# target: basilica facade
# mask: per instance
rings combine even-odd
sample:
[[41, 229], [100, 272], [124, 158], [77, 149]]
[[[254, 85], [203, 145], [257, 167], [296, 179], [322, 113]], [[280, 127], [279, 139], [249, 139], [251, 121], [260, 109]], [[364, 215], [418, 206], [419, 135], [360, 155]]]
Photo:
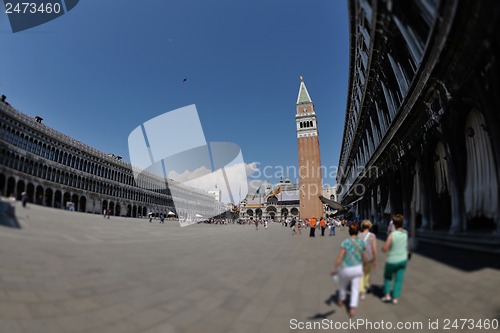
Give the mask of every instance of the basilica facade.
[[392, 213], [403, 213], [408, 227], [419, 239], [475, 249], [498, 249], [500, 232], [499, 180], [500, 150], [499, 84], [500, 70], [498, 61], [500, 54], [500, 4], [494, 1], [430, 0], [387, 1], [374, 0], [349, 0], [350, 33], [350, 70], [348, 98], [341, 154], [337, 179], [340, 201], [361, 218], [370, 218], [383, 225]]
[[[100, 214], [105, 212], [116, 216], [139, 217], [151, 214], [189, 218], [196, 215], [214, 216], [225, 211], [225, 206], [212, 195], [204, 191], [191, 188], [179, 183], [161, 178], [143, 171], [136, 180], [131, 165], [113, 154], [107, 154], [63, 134], [43, 124], [41, 117], [32, 118], [16, 110], [7, 102], [6, 97], [2, 96], [0, 103], [0, 195], [20, 199], [23, 193], [29, 202], [50, 207], [75, 210], [81, 212]], [[176, 207], [174, 205], [170, 191], [174, 186], [176, 190]], [[197, 207], [197, 211], [191, 211], [190, 207]]]

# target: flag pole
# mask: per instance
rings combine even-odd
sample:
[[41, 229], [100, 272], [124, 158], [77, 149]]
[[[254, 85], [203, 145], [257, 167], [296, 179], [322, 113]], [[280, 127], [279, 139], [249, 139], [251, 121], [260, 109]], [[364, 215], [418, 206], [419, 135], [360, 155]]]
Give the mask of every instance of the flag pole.
[[260, 185], [259, 187], [259, 207], [261, 211], [261, 216], [261, 218], [263, 214], [262, 213], [263, 213], [262, 210], [262, 194], [260, 192]]
[[282, 208], [283, 204], [282, 197], [283, 189], [281, 188], [281, 184], [280, 187], [280, 214], [282, 214]]

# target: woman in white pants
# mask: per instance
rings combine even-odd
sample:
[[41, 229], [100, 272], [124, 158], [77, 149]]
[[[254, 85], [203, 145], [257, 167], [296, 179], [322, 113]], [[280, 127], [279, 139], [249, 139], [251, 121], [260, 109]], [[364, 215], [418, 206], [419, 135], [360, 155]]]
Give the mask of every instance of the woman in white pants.
[[339, 298], [338, 305], [343, 306], [346, 296], [346, 291], [347, 287], [351, 282], [351, 289], [349, 313], [350, 317], [354, 316], [359, 300], [359, 289], [361, 278], [363, 274], [363, 261], [365, 246], [364, 241], [358, 238], [359, 225], [356, 221], [349, 226], [349, 233], [350, 237], [344, 240], [341, 245], [341, 250], [335, 262], [331, 275], [338, 274], [339, 282]]

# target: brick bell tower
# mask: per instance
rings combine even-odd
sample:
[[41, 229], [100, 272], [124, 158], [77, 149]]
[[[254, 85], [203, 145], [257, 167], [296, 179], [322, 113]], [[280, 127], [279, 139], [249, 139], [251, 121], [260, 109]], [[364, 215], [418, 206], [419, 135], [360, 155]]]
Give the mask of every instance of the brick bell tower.
[[323, 205], [319, 197], [322, 193], [322, 182], [319, 141], [318, 124], [313, 104], [302, 77], [296, 104], [296, 122], [298, 145], [298, 155], [300, 198], [300, 219], [316, 217], [317, 220], [324, 215]]

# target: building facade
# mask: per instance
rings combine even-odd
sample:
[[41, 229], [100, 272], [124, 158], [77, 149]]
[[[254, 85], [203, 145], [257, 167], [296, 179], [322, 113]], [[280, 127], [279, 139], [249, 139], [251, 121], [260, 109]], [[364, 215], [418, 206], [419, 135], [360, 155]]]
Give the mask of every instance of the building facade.
[[385, 1], [377, 0], [349, 0], [350, 34], [350, 76], [344, 133], [337, 180], [341, 204], [348, 205], [362, 218], [370, 218], [379, 223], [387, 220], [389, 215], [396, 212], [405, 214], [409, 229], [421, 239], [431, 242], [447, 242], [471, 248], [498, 248], [500, 231], [499, 179], [500, 151], [499, 81], [500, 29], [500, 3], [493, 1], [432, 0]]
[[300, 219], [316, 217], [317, 218], [324, 215], [323, 205], [319, 198], [322, 194], [322, 179], [319, 140], [318, 123], [313, 103], [308, 92], [302, 77], [296, 104], [296, 117], [295, 115], [298, 146], [299, 187], [300, 197]]
[[[241, 202], [239, 207], [240, 217], [245, 220], [254, 219], [265, 219], [279, 222], [287, 219], [294, 218], [302, 220], [309, 217], [302, 218], [300, 213], [301, 207], [299, 184], [295, 184], [291, 183], [290, 179], [287, 178], [276, 185], [267, 185], [265, 191], [261, 193], [248, 194]], [[336, 201], [336, 189], [333, 187], [323, 187], [322, 192], [323, 196]], [[322, 205], [322, 214], [315, 217], [333, 217], [337, 211], [332, 209], [326, 205]]]
[[[214, 216], [225, 207], [223, 203], [215, 201], [214, 196], [206, 192], [188, 187], [173, 181], [166, 181], [154, 175], [144, 172], [135, 180], [131, 165], [117, 156], [106, 154], [61, 133], [43, 124], [40, 117], [32, 118], [16, 110], [7, 101], [3, 95], [0, 104], [0, 195], [18, 198], [25, 192], [29, 202], [50, 207], [65, 209], [70, 208], [83, 212], [99, 214], [105, 211], [111, 215], [134, 217], [174, 213], [179, 217], [193, 217], [197, 214], [205, 216]], [[174, 186], [179, 196], [174, 207], [170, 191]], [[196, 212], [189, 207], [198, 207]]]
[[240, 218], [245, 220], [254, 219], [261, 219], [277, 221], [283, 221], [289, 218], [300, 218], [300, 207], [299, 186], [296, 184], [292, 184], [288, 178], [285, 181], [281, 180], [279, 184], [273, 185], [268, 184], [262, 193], [259, 189], [259, 193], [249, 194], [240, 202]]

